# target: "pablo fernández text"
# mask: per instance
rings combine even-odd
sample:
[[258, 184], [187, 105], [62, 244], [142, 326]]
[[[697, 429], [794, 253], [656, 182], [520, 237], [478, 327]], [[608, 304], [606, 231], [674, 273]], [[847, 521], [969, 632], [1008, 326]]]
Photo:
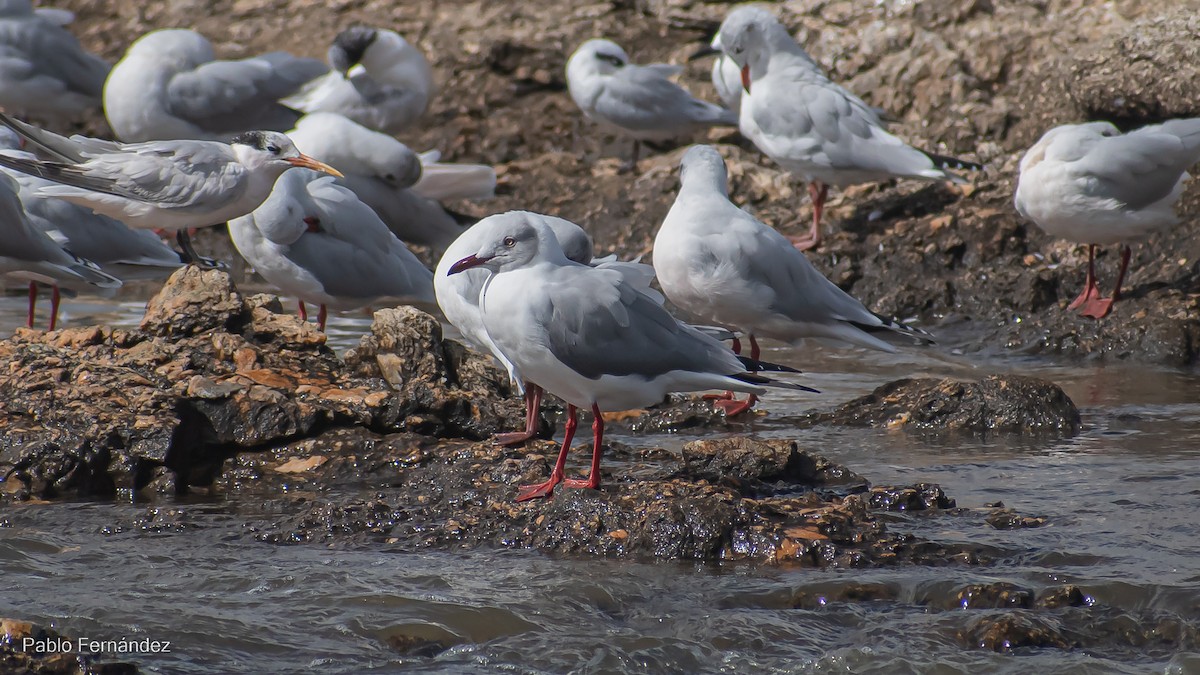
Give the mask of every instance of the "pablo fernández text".
[[52, 653], [107, 654], [162, 654], [171, 653], [171, 641], [146, 638], [133, 640], [126, 638], [101, 640], [83, 637], [73, 639], [52, 637], [38, 638], [26, 637], [21, 640], [22, 651], [47, 654]]

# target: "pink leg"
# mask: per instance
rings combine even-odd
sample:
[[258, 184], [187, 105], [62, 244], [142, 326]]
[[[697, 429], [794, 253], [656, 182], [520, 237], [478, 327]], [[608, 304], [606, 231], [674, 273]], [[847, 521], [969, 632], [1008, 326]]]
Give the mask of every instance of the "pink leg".
[[577, 427], [577, 409], [572, 405], [568, 405], [568, 419], [565, 426], [565, 432], [563, 444], [550, 477], [547, 481], [536, 485], [521, 486], [521, 490], [516, 499], [517, 503], [533, 499], [552, 496], [554, 487], [563, 481], [566, 458]]
[[808, 190], [813, 206], [813, 218], [810, 230], [807, 236], [789, 237], [796, 249], [803, 251], [816, 248], [820, 243], [820, 223], [823, 212], [823, 207], [827, 197], [828, 186], [818, 180], [808, 184]]
[[35, 316], [35, 311], [37, 296], [37, 287], [35, 282], [30, 281], [29, 284], [28, 299], [27, 328], [33, 328]]
[[51, 308], [51, 315], [49, 329], [51, 331], [55, 330], [57, 322], [57, 318], [60, 302], [60, 288], [56, 285], [52, 285]]
[[[702, 396], [702, 400], [727, 401], [732, 401], [735, 397], [734, 392], [728, 390], [721, 394], [706, 394]], [[731, 348], [734, 353], [740, 355], [741, 351], [741, 342], [737, 337], [733, 338]]]
[[588, 477], [582, 480], [576, 479], [568, 479], [563, 481], [564, 487], [594, 489], [598, 489], [600, 481], [600, 462], [602, 451], [604, 424], [602, 414], [597, 404], [593, 403], [592, 410], [594, 416], [593, 429], [593, 455]]
[[1120, 298], [1120, 291], [1131, 256], [1131, 247], [1122, 245], [1121, 252], [1121, 264], [1112, 296], [1108, 298], [1095, 297], [1100, 294], [1095, 289], [1095, 282], [1093, 273], [1092, 287], [1095, 292], [1093, 296], [1084, 304], [1080, 314], [1086, 317], [1097, 319], [1103, 318], [1111, 312], [1113, 304]]
[[325, 304], [321, 304], [319, 307], [318, 318], [318, 322], [319, 330], [323, 332], [325, 331], [326, 324], [327, 320], [327, 308]]
[[524, 431], [499, 434], [495, 435], [495, 442], [500, 445], [514, 445], [523, 443], [534, 438], [537, 433], [537, 423], [543, 391], [537, 384], [527, 383], [525, 394], [526, 412], [525, 427]]
[[307, 310], [305, 304], [302, 300], [298, 300], [298, 313], [303, 322], [308, 320]]
[[[732, 397], [732, 392], [729, 392], [730, 396], [729, 400], [718, 401], [713, 406], [725, 410], [726, 417], [730, 417], [736, 415], [749, 411], [755, 404], [758, 400], [756, 395], [750, 394], [744, 401], [740, 401]], [[757, 361], [761, 352], [760, 348], [753, 334], [750, 334], [749, 338], [751, 346], [751, 351], [750, 358]]]
[[1086, 308], [1087, 304], [1092, 301], [1099, 298], [1099, 290], [1097, 285], [1094, 267], [1095, 245], [1089, 245], [1088, 252], [1089, 257], [1087, 271], [1085, 281], [1085, 285], [1079, 296], [1068, 306], [1068, 309], [1075, 309], [1082, 306]]

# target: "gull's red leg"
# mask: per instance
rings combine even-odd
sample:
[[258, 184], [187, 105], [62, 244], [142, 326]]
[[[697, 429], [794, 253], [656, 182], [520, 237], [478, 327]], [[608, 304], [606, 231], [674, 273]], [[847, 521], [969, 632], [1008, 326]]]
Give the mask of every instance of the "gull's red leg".
[[517, 503], [533, 499], [552, 496], [554, 487], [563, 482], [565, 462], [577, 425], [577, 410], [575, 406], [568, 404], [568, 419], [565, 426], [564, 440], [553, 470], [549, 479], [542, 483], [533, 485], [521, 486], [521, 490], [516, 499]]
[[305, 304], [302, 300], [298, 300], [298, 313], [303, 322], [308, 320], [307, 310]]
[[823, 213], [823, 208], [828, 192], [828, 186], [820, 181], [809, 182], [808, 189], [813, 206], [813, 218], [809, 233], [803, 236], [789, 238], [796, 249], [803, 251], [815, 248], [820, 245], [820, 223]]
[[563, 481], [564, 487], [594, 489], [599, 488], [600, 478], [600, 462], [602, 451], [604, 424], [602, 414], [597, 404], [593, 403], [592, 410], [594, 416], [593, 429], [593, 452], [590, 470], [587, 478], [582, 480], [576, 479], [567, 479]]
[[1084, 287], [1079, 295], [1068, 307], [1068, 309], [1075, 309], [1081, 306], [1085, 308], [1081, 313], [1086, 311], [1086, 306], [1092, 301], [1098, 299], [1100, 295], [1096, 280], [1094, 265], [1094, 261], [1096, 245], [1089, 245], [1088, 252], [1088, 264]]
[[[714, 406], [725, 410], [726, 417], [737, 415], [750, 410], [758, 400], [756, 395], [750, 394], [744, 401], [740, 401], [733, 398], [732, 392], [727, 392], [731, 395], [729, 400], [718, 401]], [[749, 334], [749, 339], [751, 346], [750, 359], [757, 361], [761, 352], [760, 348], [753, 334]]]
[[[734, 392], [728, 390], [721, 394], [706, 394], [702, 396], [702, 400], [727, 401], [734, 400]], [[736, 354], [741, 354], [741, 341], [735, 336], [732, 341], [731, 349]]]
[[35, 316], [35, 311], [37, 296], [37, 290], [36, 283], [32, 281], [29, 282], [28, 301], [28, 309], [26, 326], [29, 328], [33, 328]]
[[533, 439], [537, 433], [537, 423], [543, 391], [537, 384], [527, 383], [525, 394], [526, 412], [525, 429], [520, 432], [497, 434], [494, 439], [497, 444], [504, 445], [515, 445]]
[[[1131, 248], [1127, 245], [1121, 247], [1121, 264], [1112, 296], [1108, 298], [1095, 297], [1099, 295], [1098, 291], [1085, 303], [1080, 313], [1086, 317], [1098, 319], [1104, 318], [1111, 312], [1113, 304], [1120, 298], [1120, 291], [1131, 257]], [[1094, 280], [1093, 281], [1093, 289], [1095, 289]]]
[[326, 324], [327, 320], [327, 306], [324, 304], [320, 304], [319, 307], [318, 318], [318, 322], [319, 330], [323, 332], [325, 331]]
[[56, 330], [57, 318], [60, 302], [60, 288], [56, 285], [52, 285], [51, 306], [51, 314], [49, 326], [50, 331]]

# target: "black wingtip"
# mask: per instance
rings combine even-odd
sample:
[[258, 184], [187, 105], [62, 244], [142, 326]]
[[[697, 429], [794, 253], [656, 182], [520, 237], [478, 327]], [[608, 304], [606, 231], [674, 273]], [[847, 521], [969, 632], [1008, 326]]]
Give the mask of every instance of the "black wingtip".
[[813, 393], [821, 393], [819, 390], [803, 385], [775, 380], [748, 372], [729, 376], [735, 379], [750, 384], [802, 391]]
[[791, 367], [753, 359], [743, 356], [738, 355], [737, 357], [740, 363], [746, 368], [747, 372], [773, 372], [796, 373], [803, 372]]
[[933, 153], [926, 151], [922, 151], [938, 168], [948, 170], [984, 171], [985, 166], [981, 164], [953, 157]]

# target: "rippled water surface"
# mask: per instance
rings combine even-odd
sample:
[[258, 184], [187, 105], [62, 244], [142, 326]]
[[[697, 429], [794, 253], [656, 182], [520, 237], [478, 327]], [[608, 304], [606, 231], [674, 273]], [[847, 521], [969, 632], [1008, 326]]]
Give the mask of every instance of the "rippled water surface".
[[[1200, 672], [1200, 648], [1200, 433], [1200, 374], [1124, 365], [1067, 366], [973, 350], [965, 336], [957, 341], [969, 355], [924, 351], [893, 356], [863, 352], [773, 351], [770, 357], [802, 367], [823, 396], [781, 395], [767, 400], [771, 415], [755, 423], [755, 434], [789, 437], [863, 474], [876, 484], [936, 482], [963, 507], [981, 507], [997, 500], [1025, 515], [1046, 516], [1048, 524], [1038, 529], [994, 530], [960, 518], [897, 514], [889, 527], [941, 542], [970, 541], [1003, 552], [998, 565], [845, 570], [785, 570], [747, 564], [697, 564], [559, 560], [530, 552], [408, 553], [382, 546], [351, 550], [263, 544], [242, 530], [248, 516], [269, 516], [270, 505], [217, 500], [181, 502], [189, 528], [157, 534], [118, 527], [146, 513], [144, 504], [82, 503], [13, 506], [0, 510], [0, 615], [51, 623], [69, 637], [171, 639], [171, 654], [132, 656], [148, 672], [660, 672], [1091, 673]], [[857, 429], [790, 430], [786, 418], [812, 407], [832, 405], [902, 375], [977, 376], [991, 372], [1016, 372], [1046, 377], [1060, 383], [1083, 411], [1085, 430], [1073, 439], [951, 438]], [[1093, 640], [1078, 649], [1024, 648], [1003, 655], [971, 645], [964, 627], [990, 610], [948, 607], [945, 600], [966, 584], [1002, 581], [1032, 590], [1077, 583], [1095, 604], [1056, 612], [1091, 612], [1080, 628], [1121, 634], [1122, 627], [1162, 620], [1162, 640]], [[143, 303], [80, 299], [66, 302], [68, 322], [136, 325]], [[893, 590], [890, 600], [819, 602], [849, 584], [878, 584]], [[331, 334], [339, 349], [353, 344], [370, 321], [364, 314], [335, 320]], [[391, 644], [400, 637], [430, 640], [454, 646], [433, 656], [405, 655]], [[24, 298], [10, 295], [0, 302], [0, 333], [7, 334], [24, 319]], [[617, 437], [626, 443], [677, 446], [695, 436]]]

